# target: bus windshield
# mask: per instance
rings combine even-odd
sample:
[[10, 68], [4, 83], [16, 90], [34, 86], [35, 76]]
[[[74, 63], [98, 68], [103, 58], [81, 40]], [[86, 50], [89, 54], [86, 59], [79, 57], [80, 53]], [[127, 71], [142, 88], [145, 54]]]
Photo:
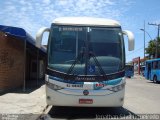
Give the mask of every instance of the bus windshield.
[[49, 38], [48, 51], [48, 67], [57, 71], [64, 73], [76, 75], [98, 75], [115, 73], [120, 71], [124, 69], [125, 60], [124, 49], [123, 37], [122, 32], [120, 27], [87, 27], [63, 25], [55, 25], [53, 24], [51, 28], [51, 33]]

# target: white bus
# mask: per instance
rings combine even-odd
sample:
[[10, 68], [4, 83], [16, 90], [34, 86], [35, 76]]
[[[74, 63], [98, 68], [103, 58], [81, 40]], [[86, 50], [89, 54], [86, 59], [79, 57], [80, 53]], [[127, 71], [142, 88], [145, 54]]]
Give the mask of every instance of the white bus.
[[134, 50], [134, 37], [131, 32], [126, 30], [122, 31], [120, 23], [114, 20], [99, 18], [77, 17], [65, 17], [63, 18], [58, 18], [53, 21], [50, 28], [43, 27], [37, 32], [36, 39], [36, 43], [37, 47], [41, 46], [42, 37], [44, 32], [49, 32], [49, 37], [47, 50], [48, 62], [47, 64], [45, 81], [46, 83], [46, 100], [48, 105], [61, 106], [72, 106], [95, 107], [118, 107], [123, 106], [124, 100], [125, 87], [125, 83], [126, 83], [124, 78], [125, 74], [125, 50], [123, 34], [127, 35], [129, 40], [128, 45], [129, 50]]

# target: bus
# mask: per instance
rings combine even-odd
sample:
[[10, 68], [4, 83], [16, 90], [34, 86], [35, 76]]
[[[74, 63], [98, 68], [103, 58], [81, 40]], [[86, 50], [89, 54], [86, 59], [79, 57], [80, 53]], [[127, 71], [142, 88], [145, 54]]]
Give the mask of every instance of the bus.
[[134, 35], [129, 30], [122, 31], [120, 23], [114, 20], [106, 19], [102, 18], [82, 17], [63, 17], [61, 18], [56, 18], [52, 23], [50, 28], [46, 27], [40, 28], [36, 35], [36, 46], [40, 48], [41, 44], [44, 31], [45, 32], [49, 32], [49, 36], [47, 50], [48, 61], [46, 71], [45, 81], [46, 85], [46, 101], [48, 105], [58, 106], [87, 107], [118, 107], [123, 106], [124, 101], [125, 85], [126, 84], [124, 76], [125, 76], [125, 54], [124, 35], [128, 35], [128, 46], [129, 50], [134, 50]]
[[134, 66], [132, 65], [126, 64], [125, 69], [125, 76], [129, 78], [133, 77], [134, 75]]
[[160, 58], [158, 58], [156, 59], [146, 60], [145, 74], [145, 78], [148, 80], [152, 81], [156, 83], [160, 82]]

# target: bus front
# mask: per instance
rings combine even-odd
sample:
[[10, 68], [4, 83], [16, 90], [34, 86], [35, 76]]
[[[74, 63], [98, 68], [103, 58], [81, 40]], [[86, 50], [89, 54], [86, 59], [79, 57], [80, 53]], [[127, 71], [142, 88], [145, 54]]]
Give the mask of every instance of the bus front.
[[79, 24], [65, 24], [58, 22], [57, 24], [56, 22], [51, 25], [50, 31], [49, 29], [50, 34], [48, 44], [48, 63], [46, 77], [46, 97], [48, 105], [61, 106], [82, 106], [105, 107], [117, 107], [122, 106], [124, 101], [125, 85], [125, 81], [124, 77], [125, 73], [124, 69], [125, 67], [125, 55], [123, 35], [125, 33], [121, 30], [121, 26], [119, 24], [115, 25], [106, 24], [102, 25], [91, 24], [87, 23]]

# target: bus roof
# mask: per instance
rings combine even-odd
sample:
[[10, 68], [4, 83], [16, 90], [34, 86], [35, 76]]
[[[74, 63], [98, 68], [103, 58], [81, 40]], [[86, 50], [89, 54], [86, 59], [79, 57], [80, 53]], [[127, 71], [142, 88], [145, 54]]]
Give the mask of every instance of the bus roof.
[[109, 19], [101, 18], [84, 17], [60, 17], [62, 18], [57, 18], [52, 22], [55, 24], [66, 25], [70, 25], [85, 26], [113, 26], [111, 27], [116, 26], [116, 27], [120, 26], [120, 23], [117, 21]]
[[156, 58], [158, 59], [154, 59], [146, 60], [146, 62], [150, 63], [148, 62], [160, 61], [160, 58]]

